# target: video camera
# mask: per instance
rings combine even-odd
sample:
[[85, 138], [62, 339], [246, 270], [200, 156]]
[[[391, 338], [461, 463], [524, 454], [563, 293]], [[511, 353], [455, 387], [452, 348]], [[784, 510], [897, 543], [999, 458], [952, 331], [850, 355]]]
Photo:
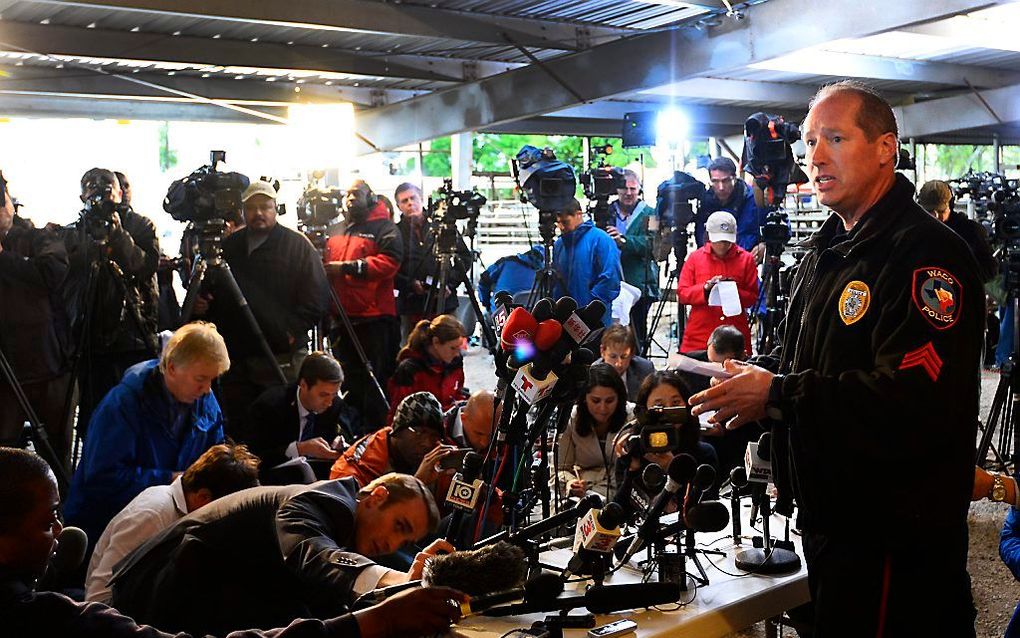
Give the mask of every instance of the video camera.
[[234, 172], [222, 172], [217, 169], [218, 163], [225, 162], [226, 152], [214, 150], [210, 152], [210, 163], [197, 169], [189, 175], [173, 182], [170, 186], [163, 204], [163, 209], [177, 221], [192, 222], [199, 225], [214, 219], [224, 219], [232, 212], [244, 208], [241, 196], [250, 183], [245, 175]]
[[990, 232], [993, 241], [1002, 245], [1020, 247], [1020, 180], [1007, 178], [1002, 175], [986, 172], [972, 172], [949, 182], [951, 188], [955, 197], [969, 196], [979, 216], [985, 218], [983, 222]]
[[441, 224], [452, 224], [458, 220], [476, 221], [481, 211], [481, 207], [485, 205], [487, 201], [486, 197], [474, 190], [455, 191], [453, 187], [452, 178], [444, 178], [443, 185], [437, 192], [435, 197], [429, 198], [427, 215]]
[[308, 227], [326, 227], [339, 217], [345, 192], [341, 189], [322, 186], [322, 180], [325, 175], [323, 171], [313, 171], [309, 183], [297, 201], [297, 215], [299, 223]]
[[633, 432], [629, 435], [624, 447], [625, 453], [633, 457], [639, 457], [647, 453], [657, 453], [675, 451], [679, 447], [681, 430], [690, 420], [688, 406], [664, 407], [656, 406], [643, 411], [637, 421]]
[[558, 160], [551, 148], [539, 149], [530, 145], [525, 145], [511, 162], [512, 174], [520, 192], [522, 201], [530, 203], [541, 211], [558, 211], [564, 209], [574, 197], [576, 189], [576, 179], [574, 171], [568, 164]]
[[791, 145], [801, 138], [800, 131], [796, 125], [785, 121], [783, 117], [759, 112], [749, 117], [745, 123], [745, 141], [742, 156], [743, 168], [755, 178], [755, 183], [765, 195], [765, 205], [771, 210], [777, 209], [781, 204], [789, 183], [802, 183], [808, 180], [797, 166]]
[[680, 171], [675, 171], [672, 177], [662, 182], [657, 189], [657, 198], [656, 213], [662, 226], [683, 228], [689, 225], [694, 219], [694, 212], [691, 201], [700, 201], [706, 191], [706, 186], [688, 173]]

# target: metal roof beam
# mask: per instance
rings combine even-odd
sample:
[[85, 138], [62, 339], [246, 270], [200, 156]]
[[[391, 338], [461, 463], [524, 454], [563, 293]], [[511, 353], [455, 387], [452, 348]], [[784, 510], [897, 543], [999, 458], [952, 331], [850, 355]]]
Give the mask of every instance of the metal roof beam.
[[525, 46], [567, 50], [578, 50], [585, 39], [616, 38], [634, 34], [634, 30], [609, 27], [575, 25], [566, 22], [492, 15], [482, 13], [454, 11], [428, 7], [360, 0], [289, 0], [283, 3], [276, 0], [222, 0], [215, 2], [204, 0], [99, 0], [93, 1], [31, 0], [42, 3], [123, 10], [314, 29], [430, 38], [501, 44], [505, 44], [510, 40]]
[[[746, 8], [747, 18], [707, 31], [688, 29], [665, 30], [612, 42], [585, 51], [549, 60], [540, 68], [533, 65], [361, 114], [356, 121], [356, 130], [378, 148], [389, 149], [426, 139], [483, 128], [519, 119], [541, 115], [582, 103], [616, 96], [697, 76], [712, 75], [790, 53], [795, 50], [840, 38], [859, 37], [989, 5], [985, 0], [933, 0], [925, 3], [897, 2], [883, 4], [880, 10], [862, 11], [860, 0], [832, 0], [822, 3], [811, 0], [772, 0]], [[560, 81], [565, 77], [572, 90], [565, 90]], [[366, 144], [360, 151], [371, 150]]]
[[640, 91], [640, 95], [652, 95], [673, 98], [696, 98], [718, 100], [733, 100], [769, 103], [806, 104], [816, 92], [816, 87], [789, 83], [741, 80], [707, 77], [689, 79], [650, 89]]
[[[167, 120], [256, 123], [261, 124], [273, 123], [266, 120], [216, 106], [191, 102], [118, 99], [95, 99], [85, 100], [75, 97], [38, 95], [11, 95], [0, 93], [0, 115], [5, 116], [106, 119]], [[285, 109], [270, 107], [258, 107], [260, 111], [279, 117], [286, 117]]]
[[980, 91], [980, 96], [971, 93], [902, 106], [895, 109], [903, 138], [929, 136], [986, 126], [1012, 123], [1020, 121], [1020, 84], [1012, 86]]
[[0, 49], [70, 56], [180, 63], [213, 66], [230, 66], [288, 70], [316, 71], [356, 76], [419, 79], [434, 81], [459, 81], [460, 77], [453, 77], [380, 59], [317, 47], [277, 44], [263, 42], [257, 43], [195, 37], [33, 24], [0, 20]]

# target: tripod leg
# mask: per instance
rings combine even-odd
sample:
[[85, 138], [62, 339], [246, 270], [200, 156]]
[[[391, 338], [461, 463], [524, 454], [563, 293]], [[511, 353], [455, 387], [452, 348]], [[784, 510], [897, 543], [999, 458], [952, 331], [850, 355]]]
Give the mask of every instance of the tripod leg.
[[207, 263], [204, 259], [199, 258], [195, 265], [193, 274], [190, 280], [186, 296], [182, 305], [181, 316], [181, 324], [183, 325], [191, 321], [195, 303], [200, 293], [207, 271]]
[[376, 376], [373, 367], [368, 359], [356, 334], [349, 317], [340, 302], [331, 285], [328, 289], [331, 300], [340, 318], [345, 330], [349, 337], [359, 361], [365, 369], [372, 383], [388, 411], [390, 407], [389, 401]]
[[259, 346], [263, 354], [281, 385], [285, 385], [288, 381], [278, 364], [275, 356], [267, 342], [263, 333], [234, 277], [226, 261], [222, 261], [218, 265], [217, 284], [224, 286], [228, 295], [237, 306], [240, 313]]
[[461, 281], [467, 291], [467, 295], [478, 322], [481, 327], [487, 347], [492, 353], [497, 346], [498, 342], [493, 327], [486, 321], [474, 287], [470, 279], [466, 275], [462, 262], [458, 257], [454, 257], [456, 261], [454, 271], [465, 274]]

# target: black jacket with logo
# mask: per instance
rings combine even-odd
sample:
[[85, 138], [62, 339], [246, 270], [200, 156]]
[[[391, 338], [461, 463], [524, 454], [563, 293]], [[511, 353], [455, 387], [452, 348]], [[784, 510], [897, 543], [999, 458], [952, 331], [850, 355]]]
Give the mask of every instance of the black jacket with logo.
[[878, 522], [877, 532], [890, 545], [921, 538], [935, 539], [940, 531], [964, 533], [972, 485], [980, 380], [984, 294], [974, 258], [961, 238], [913, 203], [913, 186], [899, 174], [894, 185], [865, 215], [850, 235], [842, 234], [842, 221], [833, 214], [807, 243], [811, 249], [801, 263], [794, 284], [780, 357], [780, 403], [785, 423], [776, 428], [773, 440], [774, 475], [781, 494], [792, 487], [801, 511], [800, 525], [807, 531], [834, 536], [859, 534], [851, 520]]

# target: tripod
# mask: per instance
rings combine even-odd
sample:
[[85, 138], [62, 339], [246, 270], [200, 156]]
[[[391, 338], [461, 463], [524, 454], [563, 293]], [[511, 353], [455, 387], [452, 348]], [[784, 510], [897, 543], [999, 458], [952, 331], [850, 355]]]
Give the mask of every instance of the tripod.
[[[650, 349], [653, 342], [657, 345], [668, 355], [668, 348], [665, 348], [655, 340], [654, 336], [663, 315], [669, 291], [675, 291], [676, 281], [686, 259], [689, 236], [687, 225], [683, 227], [674, 229], [674, 251], [677, 263], [676, 268], [670, 271], [665, 288], [653, 314], [653, 319], [648, 329], [647, 338], [641, 349], [640, 356], [649, 358]], [[677, 328], [678, 348], [682, 340], [686, 317], [683, 307], [677, 298]], [[668, 268], [669, 261], [668, 256], [664, 262], [664, 268]]]
[[181, 313], [182, 323], [187, 323], [191, 319], [198, 296], [205, 280], [209, 277], [218, 290], [223, 290], [238, 309], [251, 334], [280, 384], [286, 384], [287, 380], [277, 362], [276, 358], [269, 345], [232, 273], [228, 264], [222, 254], [222, 241], [226, 222], [221, 218], [215, 218], [198, 224], [200, 249], [195, 262]]
[[[1020, 457], [1020, 437], [1016, 437], [1016, 419], [1020, 411], [1020, 395], [1018, 386], [1017, 365], [1020, 358], [1017, 348], [1017, 340], [1020, 335], [1020, 316], [1016, 315], [1020, 307], [1020, 280], [1020, 274], [1014, 271], [1020, 256], [1008, 254], [1007, 275], [1009, 286], [1009, 302], [1013, 311], [1013, 351], [1000, 369], [1000, 376], [986, 422], [981, 428], [982, 434], [977, 450], [976, 465], [986, 468], [994, 468], [1005, 471], [1011, 463], [1014, 469]], [[991, 443], [998, 429], [997, 446]], [[988, 458], [989, 449], [993, 453], [994, 461]]]
[[[761, 323], [758, 337], [757, 350], [758, 354], [769, 354], [779, 343], [778, 327], [785, 316], [786, 297], [782, 289], [780, 274], [782, 264], [781, 257], [784, 247], [790, 237], [790, 232], [786, 224], [786, 214], [778, 210], [777, 205], [772, 205], [762, 228], [762, 235], [766, 248], [763, 273], [765, 292], [765, 315]], [[760, 308], [760, 303], [754, 308], [756, 317]]]
[[446, 307], [447, 293], [451, 288], [448, 284], [453, 283], [452, 289], [455, 290], [460, 284], [464, 285], [470, 304], [483, 333], [487, 348], [494, 351], [498, 344], [494, 330], [485, 319], [474, 287], [457, 250], [458, 246], [463, 244], [460, 234], [454, 222], [443, 220], [440, 224], [433, 243], [433, 255], [440, 273], [427, 294], [424, 306], [427, 317], [434, 317], [443, 314]]
[[[101, 275], [116, 286], [123, 302], [123, 308], [137, 332], [145, 342], [148, 354], [156, 357], [159, 353], [159, 345], [154, 333], [145, 329], [145, 322], [139, 306], [140, 300], [134, 297], [125, 281], [126, 276], [118, 264], [109, 257], [108, 244], [110, 226], [107, 220], [83, 213], [76, 231], [80, 236], [80, 243], [85, 246], [88, 263], [84, 300], [80, 323], [81, 332], [71, 358], [71, 382], [68, 386], [63, 405], [64, 422], [69, 422], [74, 409], [73, 398], [79, 375], [83, 354], [91, 357], [93, 350], [91, 344], [94, 317]], [[85, 433], [88, 423], [78, 422], [77, 427], [79, 433]], [[98, 401], [92, 401], [93, 409]]]
[[30, 426], [29, 432], [35, 448], [53, 470], [57, 479], [59, 491], [62, 497], [66, 496], [70, 481], [68, 470], [62, 460], [58, 458], [51, 444], [46, 430], [28, 399], [13, 369], [2, 348], [0, 348], [0, 372], [11, 388]]
[[539, 210], [539, 230], [543, 246], [543, 267], [536, 272], [536, 276], [526, 304], [526, 308], [533, 308], [536, 302], [541, 299], [553, 296], [558, 275], [553, 263], [553, 252], [555, 239], [554, 228], [556, 212], [547, 210]]

